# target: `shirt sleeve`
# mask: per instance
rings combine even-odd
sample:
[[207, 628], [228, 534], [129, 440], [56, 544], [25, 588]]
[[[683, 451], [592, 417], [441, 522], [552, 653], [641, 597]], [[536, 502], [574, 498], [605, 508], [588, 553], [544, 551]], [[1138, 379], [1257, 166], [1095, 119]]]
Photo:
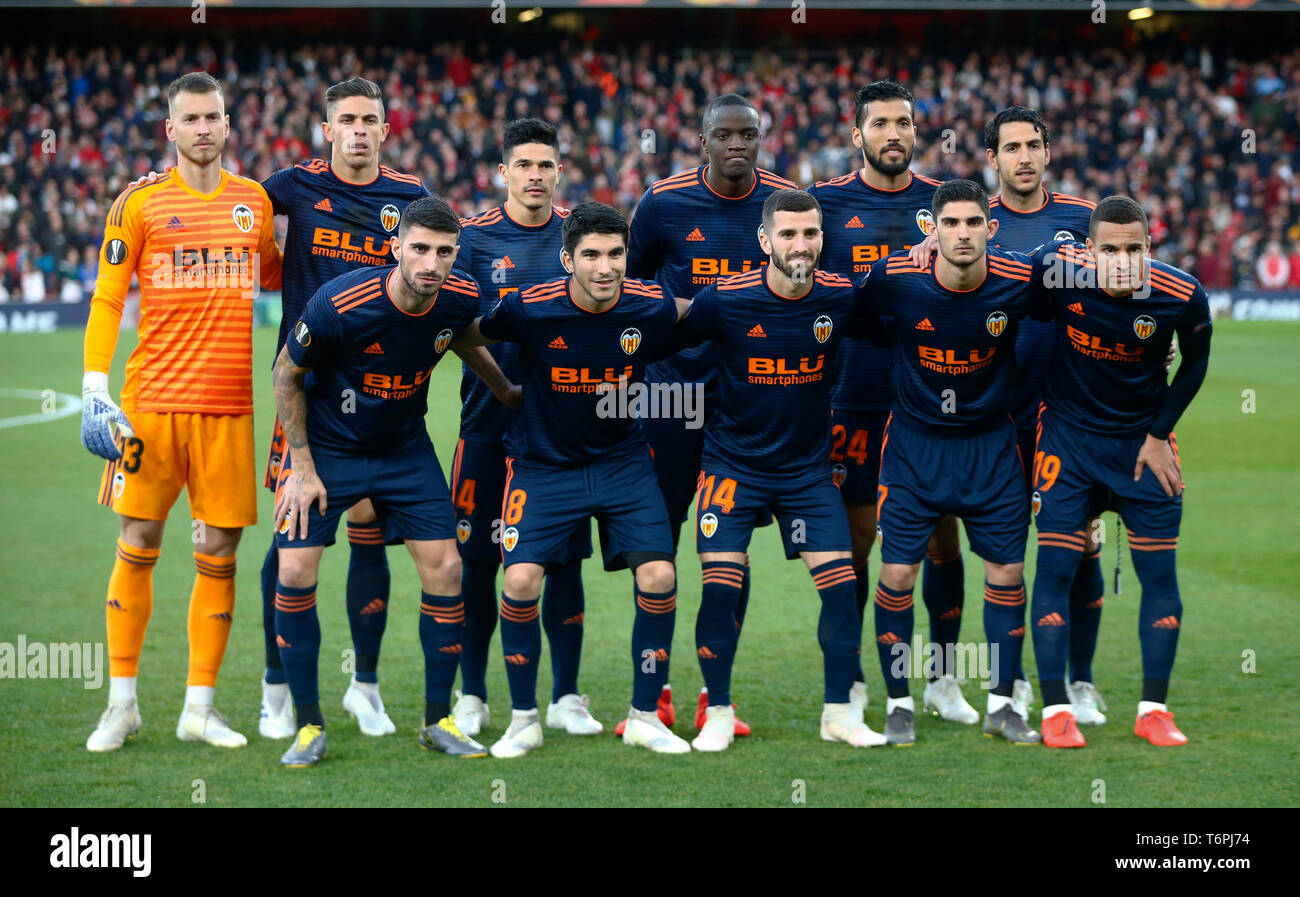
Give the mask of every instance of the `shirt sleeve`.
[[260, 286], [266, 289], [280, 289], [282, 285], [283, 265], [283, 258], [275, 239], [274, 226], [274, 205], [268, 194], [264, 194], [264, 214], [262, 220], [258, 251], [259, 279]]
[[640, 201], [633, 215], [630, 227], [628, 262], [626, 276], [640, 279], [653, 280], [662, 266], [664, 251], [657, 222], [652, 189], [648, 189]]
[[869, 341], [878, 346], [889, 347], [892, 343], [892, 316], [887, 316], [880, 311], [880, 303], [886, 301], [882, 295], [884, 275], [882, 268], [873, 279], [871, 273], [873, 267], [854, 289], [854, 303], [853, 310], [849, 318], [846, 334], [850, 338]]
[[464, 227], [466, 219], [461, 219], [462, 229], [459, 236], [457, 256], [453, 264], [453, 271], [468, 277], [472, 276], [472, 262], [473, 256], [471, 231]]
[[112, 206], [107, 217], [99, 261], [98, 273], [85, 334], [83, 362], [85, 371], [108, 372], [115, 349], [125, 300], [143, 248], [145, 233], [137, 199], [124, 192]]
[[1182, 359], [1157, 417], [1148, 432], [1159, 439], [1166, 439], [1203, 384], [1208, 369], [1212, 324], [1207, 295], [1199, 283], [1177, 328]]
[[272, 204], [274, 214], [283, 215], [289, 214], [291, 201], [293, 194], [293, 168], [286, 168], [275, 172], [261, 183]]
[[296, 366], [309, 369], [325, 365], [337, 358], [342, 346], [342, 332], [338, 313], [330, 300], [330, 295], [323, 286], [308, 303], [301, 318], [295, 325], [285, 343], [291, 359]]
[[716, 336], [719, 324], [717, 309], [717, 294], [714, 286], [708, 286], [695, 296], [687, 313], [675, 326], [676, 336], [674, 341], [678, 348], [697, 345]]
[[1059, 248], [1072, 241], [1055, 241], [1039, 247], [1032, 253], [1028, 315], [1033, 319], [1045, 322], [1053, 320], [1056, 315], [1057, 305], [1056, 295], [1059, 290], [1067, 287], [1074, 279], [1068, 276], [1066, 269], [1067, 263], [1058, 253]]
[[480, 323], [480, 331], [484, 337], [492, 340], [520, 342], [524, 326], [524, 314], [521, 293], [513, 292], [500, 299], [493, 309]]

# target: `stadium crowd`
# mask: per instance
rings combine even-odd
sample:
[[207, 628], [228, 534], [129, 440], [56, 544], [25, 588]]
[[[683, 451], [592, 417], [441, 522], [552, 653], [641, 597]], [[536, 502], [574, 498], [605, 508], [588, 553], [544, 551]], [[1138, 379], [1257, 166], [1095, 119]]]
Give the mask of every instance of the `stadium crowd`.
[[733, 90], [749, 96], [761, 110], [765, 133], [759, 164], [804, 185], [841, 174], [862, 164], [849, 140], [855, 91], [860, 85], [889, 76], [909, 85], [917, 98], [918, 145], [914, 169], [935, 178], [973, 177], [996, 189], [996, 177], [983, 161], [983, 124], [1000, 108], [1014, 103], [1041, 109], [1052, 127], [1049, 187], [1095, 200], [1117, 191], [1135, 196], [1148, 212], [1156, 257], [1194, 273], [1207, 288], [1298, 289], [1300, 279], [1300, 50], [1244, 61], [1203, 50], [1151, 53], [1082, 49], [1066, 53], [998, 51], [959, 59], [915, 49], [898, 54], [844, 47], [785, 55], [761, 51], [751, 58], [645, 43], [630, 54], [565, 43], [530, 55], [448, 44], [421, 51], [331, 44], [247, 51], [227, 46], [142, 44], [130, 58], [117, 48], [4, 47], [0, 58], [0, 302], [83, 301], [93, 290], [104, 214], [116, 195], [134, 178], [172, 163], [164, 129], [166, 83], [186, 71], [205, 69], [224, 82], [233, 132], [226, 153], [232, 169], [258, 179], [309, 157], [329, 157], [320, 132], [324, 86], [360, 74], [382, 84], [391, 128], [383, 162], [417, 175], [465, 216], [499, 202], [496, 135], [508, 120], [534, 114], [559, 125], [565, 170], [556, 199], [563, 206], [594, 198], [629, 212], [652, 181], [700, 163], [697, 135], [701, 110], [710, 97]]

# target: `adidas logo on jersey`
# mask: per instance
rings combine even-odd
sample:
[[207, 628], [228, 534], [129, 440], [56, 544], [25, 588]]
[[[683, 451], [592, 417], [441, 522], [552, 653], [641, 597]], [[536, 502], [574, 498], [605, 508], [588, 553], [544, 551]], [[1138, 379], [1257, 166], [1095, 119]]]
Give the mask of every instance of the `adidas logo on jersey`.
[[927, 317], [917, 324], [915, 325], [915, 329], [921, 331], [933, 331], [936, 329]]
[[1073, 313], [1083, 316], [1086, 314], [1080, 302], [1074, 302], [1067, 306], [1067, 310]]
[[706, 239], [698, 227], [697, 227], [684, 239], [688, 242], [702, 242]]
[[384, 354], [384, 351], [378, 341], [376, 341], [364, 350], [364, 354]]
[[498, 269], [514, 269], [516, 266], [508, 256], [508, 255], [500, 259], [494, 261], [493, 268]]
[[329, 198], [325, 198], [314, 204], [314, 209], [326, 212], [333, 212], [332, 205]]
[[859, 216], [855, 215], [843, 226], [846, 228], [863, 228], [864, 225], [861, 221]]
[[568, 347], [562, 336], [557, 336], [548, 344], [548, 348], [555, 349], [567, 349]]
[[166, 226], [167, 230], [176, 229], [182, 229], [184, 226], [178, 216], [173, 216]]
[[747, 332], [747, 336], [754, 338], [766, 338], [767, 335], [761, 325], [762, 324], [757, 324]]

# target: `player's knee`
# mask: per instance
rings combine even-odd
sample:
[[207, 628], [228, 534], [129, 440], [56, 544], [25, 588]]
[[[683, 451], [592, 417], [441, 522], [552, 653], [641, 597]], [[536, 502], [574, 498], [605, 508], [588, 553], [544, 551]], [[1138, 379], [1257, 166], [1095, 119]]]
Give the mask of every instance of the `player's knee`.
[[515, 600], [522, 601], [534, 600], [539, 598], [543, 576], [543, 568], [536, 564], [517, 564], [506, 567], [503, 579], [504, 588], [507, 595]]
[[120, 515], [120, 539], [128, 545], [140, 548], [160, 549], [162, 544], [165, 520], [150, 520]]
[[1023, 573], [1024, 567], [1023, 562], [1011, 564], [997, 564], [985, 561], [987, 582], [994, 585], [1019, 585], [1023, 580]]
[[881, 565], [880, 580], [885, 587], [895, 591], [909, 591], [913, 589], [919, 574], [920, 564], [907, 565], [903, 564], [891, 564], [887, 563]]
[[346, 516], [347, 522], [353, 524], [368, 524], [373, 523], [378, 519], [372, 502], [368, 499], [363, 499], [348, 509]]
[[676, 586], [675, 568], [671, 562], [663, 560], [658, 560], [647, 562], [638, 566], [635, 572], [636, 586], [644, 593], [658, 594], [674, 591]]
[[929, 551], [947, 556], [960, 551], [960, 544], [957, 518], [953, 515], [944, 515], [940, 520], [931, 536], [928, 547]]
[[200, 553], [221, 557], [234, 555], [238, 546], [243, 530], [239, 528], [227, 528], [208, 525], [200, 520], [195, 520], [192, 525], [193, 531], [194, 550]]
[[319, 553], [301, 549], [282, 549], [279, 553], [279, 583], [292, 588], [304, 588], [314, 585], [317, 581]]
[[429, 594], [446, 595], [454, 594], [460, 591], [461, 585], [462, 563], [458, 552], [452, 547], [449, 551], [441, 551], [430, 557], [420, 564], [420, 574], [424, 590]]

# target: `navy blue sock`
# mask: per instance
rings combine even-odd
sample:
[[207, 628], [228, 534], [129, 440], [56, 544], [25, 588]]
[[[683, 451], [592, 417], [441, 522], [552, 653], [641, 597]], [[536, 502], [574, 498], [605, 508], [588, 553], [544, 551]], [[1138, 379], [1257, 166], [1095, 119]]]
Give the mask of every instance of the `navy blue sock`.
[[1023, 646], [1025, 631], [1024, 621], [1026, 600], [1023, 580], [1015, 585], [993, 585], [985, 580], [984, 622], [986, 637], [991, 649], [996, 649], [997, 664], [995, 683], [991, 690], [993, 694], [1011, 697]]
[[319, 717], [318, 665], [321, 640], [321, 632], [316, 607], [316, 585], [300, 588], [292, 588], [277, 582], [275, 599], [276, 609], [276, 630], [280, 656], [295, 705], [298, 711], [297, 721], [300, 726], [311, 724], [323, 725], [323, 720], [311, 716]]
[[823, 653], [824, 669], [824, 702], [829, 703], [848, 703], [855, 670], [860, 667], [860, 649], [861, 626], [856, 607], [856, 577], [851, 559], [843, 558], [822, 564], [810, 570], [821, 601], [818, 631], [818, 638]]
[[888, 588], [881, 582], [876, 586], [874, 615], [878, 656], [889, 698], [901, 698], [910, 695], [908, 678], [911, 665], [910, 654], [914, 625], [913, 590], [897, 591]]
[[745, 568], [743, 564], [713, 561], [702, 563], [702, 595], [695, 628], [695, 637], [700, 666], [709, 695], [709, 703], [717, 706], [728, 705], [732, 702], [729, 694], [732, 668], [739, 633], [735, 625], [735, 608], [745, 580]]
[[669, 658], [675, 621], [676, 589], [661, 593], [644, 592], [634, 587], [636, 605], [631, 644], [634, 673], [632, 706], [639, 711], [655, 712], [662, 687], [666, 679], [666, 668], [663, 664]]
[[735, 624], [738, 632], [742, 629], [749, 601], [751, 580], [749, 564], [745, 564], [741, 587], [735, 610]]
[[487, 702], [487, 692], [485, 679], [491, 638], [496, 629], [498, 615], [495, 586], [496, 574], [499, 562], [495, 560], [480, 560], [462, 559], [462, 595], [466, 608], [466, 623], [460, 663], [463, 694], [476, 696]]
[[1074, 624], [1070, 599], [1070, 590], [1080, 558], [1083, 544], [1079, 535], [1040, 532], [1030, 620], [1033, 628], [1033, 645], [1044, 706], [1069, 703], [1065, 685], [1067, 653]]
[[945, 668], [947, 657], [953, 656], [947, 646], [955, 644], [959, 638], [964, 599], [964, 565], [960, 551], [948, 556], [928, 552], [923, 566], [922, 587], [923, 602], [928, 611], [930, 642], [940, 647], [937, 668], [938, 675], [953, 674], [953, 670]]
[[1071, 681], [1092, 681], [1091, 663], [1095, 653], [1103, 603], [1104, 588], [1100, 557], [1101, 552], [1099, 547], [1094, 554], [1084, 553], [1070, 591], [1070, 630], [1069, 663]]
[[347, 611], [355, 655], [355, 677], [358, 682], [378, 682], [377, 667], [381, 644], [386, 625], [390, 592], [390, 574], [382, 531], [376, 522], [359, 524], [348, 521], [347, 526], [350, 555], [346, 596]]
[[[435, 712], [449, 704], [451, 690], [463, 645], [465, 606], [460, 595], [439, 596], [421, 592], [419, 635], [425, 659], [425, 697], [427, 704], [426, 713]], [[435, 724], [440, 717], [424, 719], [427, 725]]]
[[524, 711], [537, 709], [536, 689], [541, 648], [541, 629], [539, 621], [539, 602], [536, 598], [529, 601], [516, 601], [503, 593], [500, 608], [500, 629], [502, 646], [513, 709]]
[[585, 597], [582, 580], [580, 559], [567, 564], [548, 568], [541, 603], [541, 622], [547, 637], [550, 653], [553, 676], [552, 702], [565, 695], [579, 693], [578, 679], [584, 630]]
[[261, 571], [262, 610], [265, 650], [265, 663], [264, 680], [270, 684], [283, 684], [287, 682], [276, 639], [276, 624], [275, 595], [278, 576], [278, 548], [273, 534], [270, 548], [265, 558]]
[[[861, 640], [861, 633], [865, 620], [865, 610], [870, 597], [871, 585], [868, 576], [868, 559], [861, 559], [855, 558], [852, 562], [856, 577], [855, 586], [855, 598], [858, 615], [858, 622], [859, 644]], [[861, 662], [861, 653], [859, 649], [858, 667], [855, 677], [855, 682], [865, 682], [864, 673]]]
[[[1139, 617], [1139, 634], [1144, 678], [1143, 699], [1164, 702], [1164, 698], [1153, 698], [1146, 695], [1166, 691], [1174, 663], [1183, 610], [1176, 575], [1176, 537], [1163, 539], [1135, 536], [1129, 533], [1133, 564], [1142, 589]], [[1152, 683], [1165, 683], [1163, 688]]]

